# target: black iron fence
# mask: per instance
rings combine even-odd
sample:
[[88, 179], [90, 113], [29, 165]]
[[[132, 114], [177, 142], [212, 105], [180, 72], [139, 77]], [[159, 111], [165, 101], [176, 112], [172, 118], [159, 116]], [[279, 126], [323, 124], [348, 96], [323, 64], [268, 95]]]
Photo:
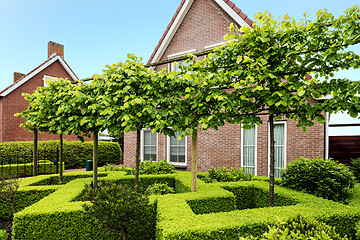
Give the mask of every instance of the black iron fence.
[[[29, 152], [22, 154], [17, 155], [7, 159], [0, 159], [0, 179], [17, 178], [33, 176], [34, 165], [33, 160], [33, 152], [31, 149]], [[38, 151], [37, 172], [38, 175], [43, 174], [51, 174], [59, 172], [59, 151], [57, 148], [55, 159], [47, 159], [50, 154], [47, 150]]]

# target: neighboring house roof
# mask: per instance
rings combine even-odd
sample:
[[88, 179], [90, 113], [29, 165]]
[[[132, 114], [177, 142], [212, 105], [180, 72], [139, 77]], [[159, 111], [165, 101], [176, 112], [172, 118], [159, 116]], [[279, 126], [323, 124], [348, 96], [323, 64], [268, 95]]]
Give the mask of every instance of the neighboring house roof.
[[[163, 53], [169, 44], [190, 8], [194, 0], [182, 0], [182, 1], [176, 12], [171, 20], [158, 44], [155, 49], [150, 58], [147, 64], [155, 63], [159, 61]], [[250, 28], [253, 23], [253, 21], [247, 17], [247, 15], [242, 12], [234, 3], [229, 0], [214, 0], [219, 6], [223, 8], [223, 10], [227, 13], [241, 26], [248, 25]]]
[[0, 97], [4, 97], [26, 82], [40, 72], [49, 66], [53, 63], [57, 61], [61, 62], [60, 63], [72, 78], [74, 80], [78, 80], [78, 78], [66, 62], [62, 57], [58, 55], [54, 55], [36, 68], [21, 78], [5, 89], [0, 92]]

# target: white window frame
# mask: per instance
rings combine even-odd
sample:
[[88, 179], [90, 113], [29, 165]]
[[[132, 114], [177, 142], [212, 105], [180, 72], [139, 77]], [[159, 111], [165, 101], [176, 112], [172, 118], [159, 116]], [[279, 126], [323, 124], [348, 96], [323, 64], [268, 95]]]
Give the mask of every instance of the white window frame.
[[221, 43], [212, 44], [204, 47], [204, 51], [207, 51], [215, 49], [214, 48], [222, 46], [225, 42], [221, 42]]
[[[244, 154], [243, 156], [244, 150], [244, 130], [245, 129], [241, 128], [241, 138], [240, 136], [241, 142], [241, 154], [240, 159], [241, 157], [241, 167], [244, 167]], [[254, 125], [255, 129], [255, 156], [254, 154], [255, 160], [255, 174], [253, 175], [257, 176], [257, 146], [258, 148], [257, 139], [257, 134], [258, 128], [257, 130], [257, 125]]]
[[55, 79], [56, 77], [45, 75], [44, 74], [43, 81], [43, 87], [49, 87], [49, 85], [45, 82], [48, 80], [52, 78]]
[[[283, 124], [284, 126], [284, 160], [284, 168], [285, 170], [287, 166], [286, 162], [287, 164], [287, 121], [277, 121], [273, 123], [275, 124], [273, 125], [279, 124]], [[268, 178], [270, 175], [270, 123], [268, 123], [268, 157]]]
[[[169, 55], [168, 54], [168, 58], [169, 60], [174, 59], [179, 57], [183, 57], [188, 55], [190, 53], [195, 53], [196, 51], [196, 49], [192, 49], [187, 51], [177, 53]], [[170, 71], [173, 72], [174, 70], [174, 62], [171, 62], [170, 67]], [[180, 62], [176, 62], [179, 64], [180, 64]]]
[[[142, 129], [141, 134], [140, 143], [141, 141], [140, 154], [140, 160], [143, 161], [144, 161], [144, 132], [146, 131], [150, 131], [151, 133], [151, 130], [149, 129]], [[158, 160], [158, 156], [159, 152], [158, 149], [159, 143], [158, 145], [159, 141], [158, 134], [159, 133], [155, 132], [156, 134], [156, 159], [153, 159], [153, 161], [157, 162]]]
[[183, 137], [185, 138], [185, 163], [171, 162], [170, 159], [170, 138], [172, 137], [167, 136], [167, 161], [175, 166], [187, 166], [187, 136]]

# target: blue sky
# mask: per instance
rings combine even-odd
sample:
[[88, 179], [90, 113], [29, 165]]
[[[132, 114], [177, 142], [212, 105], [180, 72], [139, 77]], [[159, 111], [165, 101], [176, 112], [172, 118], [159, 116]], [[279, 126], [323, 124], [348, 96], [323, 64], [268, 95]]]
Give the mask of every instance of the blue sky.
[[[27, 73], [47, 59], [47, 41], [52, 41], [63, 44], [65, 48], [65, 59], [80, 79], [90, 77], [95, 73], [100, 73], [104, 66], [125, 60], [127, 53], [133, 53], [147, 61], [158, 42], [181, 1], [182, 0], [139, 0], [135, 1], [113, 0], [92, 1], [74, 0], [51, 1], [45, 0], [13, 0], [9, 1], [0, 0], [0, 91], [13, 82], [13, 72]], [[292, 17], [298, 20], [302, 18], [304, 12], [310, 13], [313, 20], [318, 9], [325, 8], [339, 17], [347, 8], [360, 4], [360, 0], [304, 0], [300, 1], [278, 0], [260, 0], [254, 1], [232, 0], [238, 7], [253, 20], [256, 12], [268, 10], [275, 16], [283, 16], [288, 13]], [[339, 72], [338, 77], [346, 77], [353, 80], [360, 80], [360, 71]], [[360, 45], [352, 49], [360, 54]]]

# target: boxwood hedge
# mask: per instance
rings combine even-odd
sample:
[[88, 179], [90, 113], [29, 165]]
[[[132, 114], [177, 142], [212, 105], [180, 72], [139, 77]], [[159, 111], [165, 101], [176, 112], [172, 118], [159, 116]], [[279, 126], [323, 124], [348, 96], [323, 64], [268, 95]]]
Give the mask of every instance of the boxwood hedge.
[[[85, 161], [92, 159], [93, 150], [93, 142], [68, 141], [64, 139], [64, 162], [67, 169], [85, 168]], [[21, 156], [22, 161], [31, 162], [32, 160], [31, 152], [33, 148], [33, 142], [27, 141], [29, 142], [6, 142], [0, 143], [0, 162], [9, 159]], [[115, 163], [121, 161], [121, 155], [122, 157], [121, 149], [117, 143], [100, 141], [99, 144], [99, 167], [108, 163]], [[53, 140], [51, 141], [39, 141], [38, 146], [39, 156], [39, 160], [45, 160], [56, 161], [57, 148], [59, 147], [59, 140]]]
[[[191, 181], [191, 174], [187, 172], [176, 172], [175, 174], [163, 175], [153, 175], [141, 176], [140, 183], [144, 186], [158, 182], [164, 182], [175, 187], [176, 194], [151, 196], [151, 200], [157, 203], [157, 216], [156, 239], [162, 240], [179, 239], [237, 239], [241, 236], [260, 236], [268, 229], [268, 225], [276, 224], [278, 216], [283, 219], [296, 217], [299, 213], [304, 216], [313, 218], [335, 227], [337, 232], [341, 235], [347, 235], [353, 239], [356, 234], [355, 226], [360, 219], [360, 210], [357, 208], [288, 189], [275, 185], [275, 191], [278, 197], [278, 206], [271, 208], [264, 207], [267, 200], [268, 186], [267, 181], [257, 181], [222, 183], [211, 183], [207, 184], [199, 179], [197, 193], [189, 192]], [[84, 183], [90, 183], [92, 178], [84, 178], [76, 179], [62, 186], [51, 185], [47, 186], [30, 186], [40, 181], [44, 181], [45, 176], [40, 176], [28, 179], [21, 186], [22, 190], [42, 190], [47, 188], [57, 190], [34, 204], [15, 214], [13, 230], [13, 239], [112, 239], [108, 236], [104, 236], [100, 229], [92, 222], [82, 209], [83, 201], [72, 201], [80, 195], [84, 188]], [[124, 171], [111, 172], [105, 177], [100, 177], [99, 180], [116, 180], [123, 183], [129, 183], [135, 180], [132, 176], [126, 176]], [[250, 201], [255, 203], [240, 204], [241, 201]]]
[[[46, 190], [40, 190], [18, 191], [16, 195], [14, 202], [15, 207], [15, 211], [18, 212], [27, 207], [33, 204], [54, 191], [53, 189], [48, 189]], [[11, 220], [13, 219], [13, 215], [10, 203], [1, 199], [0, 200], [0, 219], [3, 220]]]

